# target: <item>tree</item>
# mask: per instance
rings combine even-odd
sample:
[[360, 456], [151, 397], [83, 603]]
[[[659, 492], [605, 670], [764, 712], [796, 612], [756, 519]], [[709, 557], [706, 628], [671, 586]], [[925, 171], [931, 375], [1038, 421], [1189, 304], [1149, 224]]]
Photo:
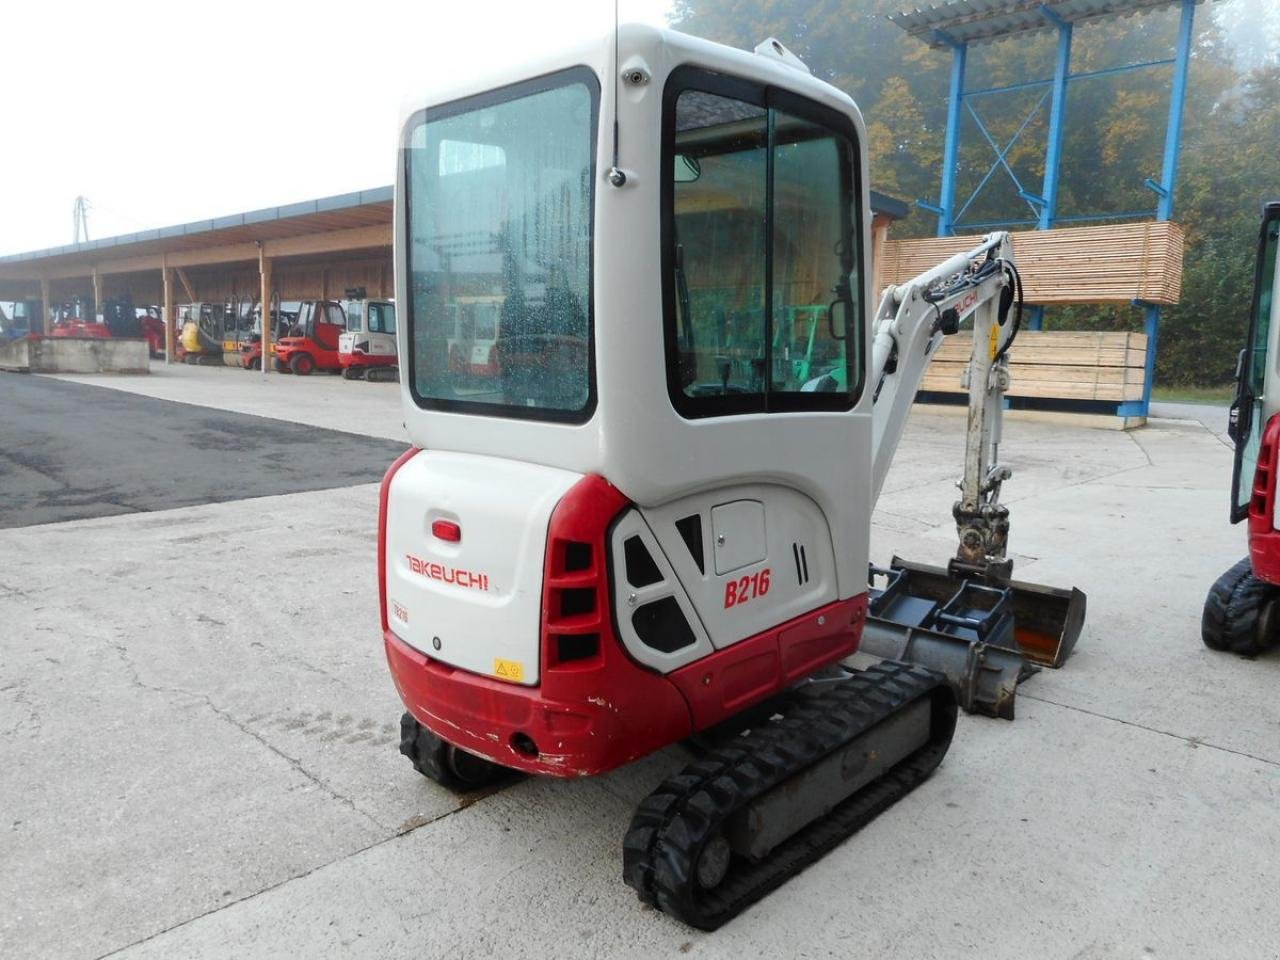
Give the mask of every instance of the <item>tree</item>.
[[[1237, 0], [1216, 18], [1207, 6], [1198, 13], [1175, 214], [1188, 233], [1182, 302], [1164, 312], [1157, 375], [1159, 383], [1218, 384], [1229, 380], [1247, 316], [1259, 203], [1280, 194], [1280, 165], [1272, 160], [1280, 146], [1280, 72], [1272, 27], [1280, 27], [1280, 12], [1267, 0]], [[675, 0], [674, 27], [748, 50], [765, 37], [776, 36], [822, 77], [854, 97], [867, 121], [873, 187], [909, 200], [938, 197], [951, 57], [914, 39], [886, 20], [887, 15], [908, 5], [905, 0]], [[1154, 209], [1156, 200], [1143, 181], [1160, 175], [1171, 75], [1166, 67], [1073, 82], [1067, 104], [1064, 163], [1059, 185], [1060, 216]], [[1077, 25], [1074, 38], [1072, 72], [1088, 72], [1171, 54], [1176, 36], [1176, 8], [1144, 15]], [[1041, 192], [1048, 108], [1044, 86], [969, 100], [989, 137], [1003, 148], [1030, 114], [1031, 118], [1005, 159], [1025, 190]], [[1043, 79], [1052, 69], [1055, 38], [1044, 32], [971, 48], [969, 64], [970, 89]], [[1004, 170], [998, 167], [960, 222], [1030, 220], [1035, 215]], [[974, 115], [965, 111], [957, 173], [957, 202], [963, 205], [996, 159]], [[1048, 324], [1062, 328], [1141, 329], [1141, 312], [1131, 307], [1086, 307], [1050, 311]], [[935, 220], [919, 210], [894, 229], [898, 236], [931, 235]]]

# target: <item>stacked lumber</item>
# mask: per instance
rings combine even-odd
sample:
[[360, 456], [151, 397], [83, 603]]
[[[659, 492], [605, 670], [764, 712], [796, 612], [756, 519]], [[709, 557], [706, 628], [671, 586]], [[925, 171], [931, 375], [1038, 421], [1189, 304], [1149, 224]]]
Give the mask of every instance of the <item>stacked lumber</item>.
[[[1009, 352], [1011, 383], [1007, 396], [1080, 400], [1125, 401], [1142, 399], [1145, 376], [1146, 334], [1120, 332], [1086, 332], [1022, 331]], [[972, 336], [959, 334], [945, 339], [926, 374], [920, 390], [942, 393], [963, 393], [962, 376], [971, 355]]]
[[[1164, 305], [1177, 303], [1181, 292], [1184, 237], [1181, 227], [1165, 220], [1012, 233], [1015, 255], [1028, 303], [1042, 305], [1130, 302], [1134, 299]], [[959, 237], [886, 241], [878, 252], [877, 280], [884, 284], [905, 282], [955, 254], [975, 246], [979, 237]]]

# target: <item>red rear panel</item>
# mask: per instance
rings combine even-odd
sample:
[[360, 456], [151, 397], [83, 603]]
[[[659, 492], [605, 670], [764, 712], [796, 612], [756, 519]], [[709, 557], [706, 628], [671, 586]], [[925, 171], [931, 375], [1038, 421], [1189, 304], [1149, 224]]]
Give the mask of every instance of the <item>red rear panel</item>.
[[1262, 434], [1248, 515], [1248, 534], [1251, 563], [1255, 577], [1280, 586], [1280, 532], [1274, 528], [1277, 478], [1277, 456], [1280, 451], [1280, 414], [1269, 420]]

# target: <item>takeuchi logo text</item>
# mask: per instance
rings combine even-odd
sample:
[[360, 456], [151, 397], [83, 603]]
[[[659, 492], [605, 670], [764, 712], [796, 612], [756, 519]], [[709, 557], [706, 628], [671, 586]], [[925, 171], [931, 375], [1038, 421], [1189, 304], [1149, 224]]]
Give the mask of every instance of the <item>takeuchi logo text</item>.
[[406, 560], [411, 571], [424, 577], [468, 589], [473, 589], [486, 592], [489, 590], [489, 575], [446, 566], [437, 562], [424, 560], [411, 554], [406, 554]]

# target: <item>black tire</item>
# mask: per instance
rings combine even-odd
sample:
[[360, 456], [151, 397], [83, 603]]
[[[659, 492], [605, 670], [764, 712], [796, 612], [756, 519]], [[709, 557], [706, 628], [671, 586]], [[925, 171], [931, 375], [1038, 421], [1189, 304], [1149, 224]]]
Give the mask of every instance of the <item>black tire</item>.
[[314, 371], [315, 367], [314, 359], [308, 354], [304, 353], [300, 353], [294, 355], [291, 359], [289, 365], [292, 372], [298, 376], [308, 376]]
[[251, 371], [256, 371], [261, 369], [261, 358], [251, 358], [248, 362], [247, 369]]
[[341, 368], [341, 374], [344, 379], [349, 380], [360, 379], [360, 372], [359, 367], [349, 366]]
[[275, 371], [279, 373], [287, 373], [291, 372], [288, 364], [279, 359], [274, 359], [273, 363]]
[[1280, 589], [1253, 576], [1250, 560], [1246, 557], [1234, 565], [1213, 584], [1205, 600], [1202, 617], [1202, 641], [1209, 649], [1249, 656], [1255, 656], [1276, 646], [1280, 639], [1277, 618]]
[[406, 711], [401, 718], [401, 733], [400, 752], [408, 758], [419, 773], [454, 792], [469, 792], [491, 785], [510, 773], [507, 769], [482, 758], [472, 755], [442, 740], [421, 724]]

